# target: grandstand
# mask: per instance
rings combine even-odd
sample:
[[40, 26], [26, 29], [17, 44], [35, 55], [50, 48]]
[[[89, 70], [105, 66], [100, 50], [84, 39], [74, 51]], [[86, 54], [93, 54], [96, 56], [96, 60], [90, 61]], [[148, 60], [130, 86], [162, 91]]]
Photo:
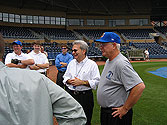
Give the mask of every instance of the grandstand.
[[[12, 52], [11, 43], [12, 42], [17, 39], [21, 40], [23, 43], [23, 52], [26, 52], [26, 50], [32, 50], [31, 43], [36, 40], [40, 40], [43, 45], [48, 53], [48, 58], [53, 61], [61, 51], [60, 47], [62, 43], [67, 43], [70, 49], [72, 46], [71, 42], [78, 39], [83, 39], [90, 45], [88, 53], [88, 57], [98, 59], [102, 57], [102, 54], [97, 44], [94, 43], [94, 40], [99, 38], [104, 32], [109, 31], [115, 32], [120, 35], [121, 41], [121, 52], [125, 54], [129, 51], [143, 50], [148, 48], [150, 54], [150, 58], [167, 58], [167, 13], [165, 5], [162, 1], [155, 1], [143, 0], [130, 2], [122, 1], [114, 1], [114, 6], [112, 1], [110, 2], [101, 1], [93, 2], [93, 0], [87, 1], [79, 1], [75, 0], [71, 1], [60, 0], [56, 1], [52, 0], [30, 0], [26, 2], [22, 0], [21, 4], [15, 1], [8, 0], [0, 2], [1, 7], [0, 10], [0, 31], [5, 39], [6, 43], [5, 51], [5, 55], [10, 52]], [[157, 36], [150, 34], [158, 34]]]

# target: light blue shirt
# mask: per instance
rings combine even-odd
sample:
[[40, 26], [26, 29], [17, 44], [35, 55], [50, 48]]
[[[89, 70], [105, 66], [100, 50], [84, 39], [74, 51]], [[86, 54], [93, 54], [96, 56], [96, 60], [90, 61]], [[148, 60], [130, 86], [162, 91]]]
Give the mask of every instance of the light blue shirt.
[[65, 67], [60, 67], [63, 66], [59, 63], [62, 62], [67, 63], [68, 66], [69, 62], [73, 59], [73, 56], [67, 52], [65, 55], [62, 53], [58, 54], [56, 57], [55, 64], [58, 70], [61, 71], [65, 72], [67, 68], [67, 66]]
[[55, 116], [59, 124], [60, 125], [84, 125], [86, 122], [86, 117], [82, 107], [76, 100], [60, 87], [43, 75], [37, 72], [25, 69], [11, 68], [6, 67], [1, 61], [0, 64], [0, 118], [0, 124], [3, 125], [53, 125], [53, 115]]

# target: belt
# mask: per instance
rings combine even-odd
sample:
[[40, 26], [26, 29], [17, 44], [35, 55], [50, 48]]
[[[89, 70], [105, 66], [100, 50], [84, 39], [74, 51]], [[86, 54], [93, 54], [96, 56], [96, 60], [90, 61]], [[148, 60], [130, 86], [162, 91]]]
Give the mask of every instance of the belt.
[[92, 93], [92, 89], [88, 90], [80, 91], [75, 90], [71, 90], [67, 87], [66, 86], [67, 91], [69, 91], [75, 95], [80, 95], [90, 93]]
[[104, 107], [106, 108], [101, 107], [101, 111], [106, 113], [110, 113], [114, 111], [114, 110], [111, 109], [114, 107]]
[[101, 107], [101, 109], [106, 110], [113, 110], [111, 109], [115, 107], [113, 107]]
[[65, 73], [65, 71], [59, 71], [57, 72], [64, 73]]
[[45, 75], [47, 73], [45, 72], [40, 72], [40, 73]]
[[46, 72], [40, 72], [40, 73], [45, 75], [46, 76], [47, 75]]
[[[106, 108], [102, 107], [101, 106], [101, 111], [103, 111], [105, 113], [111, 113], [115, 111], [116, 110], [113, 110], [111, 109], [115, 107], [104, 107]], [[133, 109], [131, 107], [131, 109], [129, 111]]]

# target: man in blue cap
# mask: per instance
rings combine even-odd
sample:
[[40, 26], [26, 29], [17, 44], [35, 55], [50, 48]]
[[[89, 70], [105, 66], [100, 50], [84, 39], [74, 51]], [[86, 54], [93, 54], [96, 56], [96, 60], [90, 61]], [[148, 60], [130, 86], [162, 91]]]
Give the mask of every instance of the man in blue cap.
[[98, 102], [101, 107], [101, 125], [131, 125], [132, 123], [132, 108], [137, 101], [138, 101], [141, 96], [145, 86], [142, 80], [139, 76], [135, 71], [130, 63], [127, 58], [123, 56], [120, 52], [120, 38], [116, 33], [112, 32], [105, 32], [100, 39], [95, 40], [96, 42], [100, 42], [101, 46], [100, 48], [102, 52], [102, 55], [108, 58], [104, 67], [103, 71], [101, 75], [100, 82], [98, 86], [97, 94], [97, 98]]
[[29, 68], [28, 65], [33, 65], [34, 63], [34, 62], [33, 58], [28, 55], [29, 54], [24, 54], [21, 50], [23, 46], [22, 47], [22, 43], [18, 40], [17, 40], [12, 43], [13, 47], [13, 51], [14, 49], [13, 53], [8, 53], [6, 56], [5, 61], [5, 65], [9, 67], [22, 68]]

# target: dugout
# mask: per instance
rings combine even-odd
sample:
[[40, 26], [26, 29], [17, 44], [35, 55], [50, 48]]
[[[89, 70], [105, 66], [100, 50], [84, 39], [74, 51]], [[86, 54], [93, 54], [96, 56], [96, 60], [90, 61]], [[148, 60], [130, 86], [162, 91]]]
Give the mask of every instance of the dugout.
[[141, 60], [141, 61], [145, 60], [144, 51], [145, 50], [141, 49], [139, 50], [129, 50], [127, 51], [128, 59], [133, 61], [136, 60]]

